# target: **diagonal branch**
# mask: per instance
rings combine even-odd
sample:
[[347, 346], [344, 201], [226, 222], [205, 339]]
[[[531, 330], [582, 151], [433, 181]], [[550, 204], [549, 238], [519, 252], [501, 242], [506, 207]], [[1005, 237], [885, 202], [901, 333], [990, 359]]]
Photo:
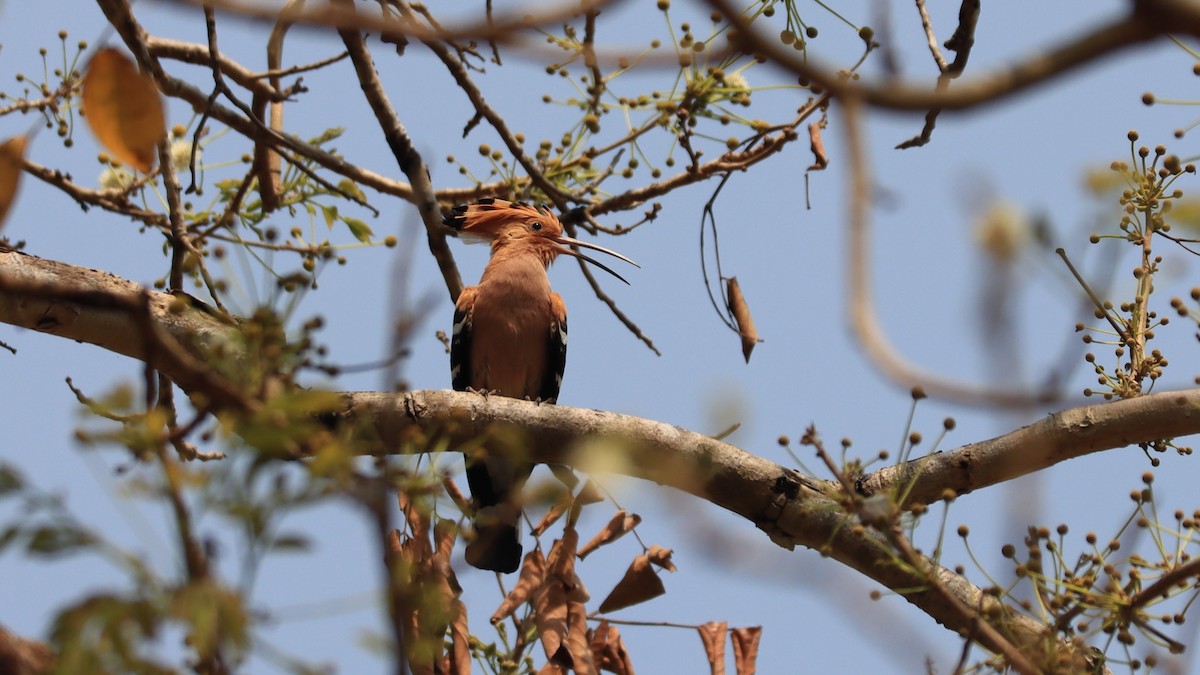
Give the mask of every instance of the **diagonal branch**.
[[[426, 231], [429, 248], [440, 269], [452, 301], [456, 301], [463, 288], [463, 282], [447, 240], [447, 230], [442, 224], [441, 210], [434, 196], [428, 168], [399, 119], [385, 92], [362, 34], [357, 28], [347, 28], [338, 30], [349, 53], [362, 90], [383, 132], [386, 141], [400, 168], [409, 179], [412, 192], [411, 200], [417, 207]], [[340, 5], [352, 7], [353, 3], [346, 0], [338, 0]]]
[[[1022, 648], [1043, 649], [1053, 630], [1031, 618], [1003, 609], [996, 598], [924, 556], [920, 565], [896, 564], [896, 552], [887, 539], [846, 512], [839, 484], [810, 477], [710, 437], [661, 422], [607, 412], [452, 391], [418, 391], [405, 393], [343, 392], [344, 410], [323, 420], [345, 430], [359, 430], [360, 451], [377, 455], [410, 446], [413, 431], [431, 435], [439, 447], [453, 447], [503, 428], [524, 434], [533, 461], [588, 467], [603, 453], [603, 467], [689, 493], [743, 517], [785, 548], [800, 546], [816, 549], [903, 595], [905, 599], [953, 631], [971, 631], [978, 617], [988, 617], [1002, 634]], [[212, 410], [250, 410], [253, 404], [236, 392], [223, 396], [212, 364], [198, 361], [205, 354], [222, 353], [222, 358], [237, 359], [234, 326], [183, 297], [150, 291], [110, 274], [0, 249], [0, 321], [86, 343], [147, 361], [191, 394], [204, 393]], [[860, 494], [880, 494], [913, 480], [912, 500], [934, 501], [947, 488], [967, 492], [1082, 455], [1163, 438], [1200, 433], [1200, 390], [1187, 390], [1066, 410], [1044, 421], [991, 440], [872, 474], [855, 485]], [[979, 608], [978, 615], [965, 616], [961, 607]], [[146, 325], [158, 339], [148, 347]]]

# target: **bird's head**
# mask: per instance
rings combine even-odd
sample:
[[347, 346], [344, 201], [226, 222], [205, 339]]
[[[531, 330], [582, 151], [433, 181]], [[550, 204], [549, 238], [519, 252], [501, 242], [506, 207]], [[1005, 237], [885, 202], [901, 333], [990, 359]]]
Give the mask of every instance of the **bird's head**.
[[471, 204], [455, 206], [443, 219], [443, 223], [456, 231], [466, 240], [485, 241], [490, 243], [494, 254], [503, 249], [530, 251], [540, 256], [544, 264], [549, 265], [559, 253], [569, 255], [590, 263], [628, 283], [623, 277], [605, 265], [569, 247], [576, 246], [602, 252], [637, 266], [631, 259], [601, 246], [564, 236], [564, 227], [555, 214], [545, 207], [488, 198]]

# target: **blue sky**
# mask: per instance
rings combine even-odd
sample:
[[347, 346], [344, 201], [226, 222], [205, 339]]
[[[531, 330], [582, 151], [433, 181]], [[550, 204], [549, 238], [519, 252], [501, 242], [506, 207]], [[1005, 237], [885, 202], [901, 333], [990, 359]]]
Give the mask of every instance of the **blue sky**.
[[[718, 204], [724, 270], [739, 277], [764, 340], [746, 365], [736, 339], [713, 313], [701, 281], [698, 244], [700, 213], [713, 185], [694, 186], [664, 199], [660, 220], [621, 239], [602, 241], [641, 262], [627, 286], [608, 283], [606, 289], [664, 352], [657, 357], [633, 338], [592, 295], [573, 264], [558, 263], [550, 277], [571, 308], [571, 352], [560, 403], [632, 414], [712, 434], [740, 422], [729, 441], [753, 453], [790, 465], [775, 441], [815, 423], [827, 441], [850, 437], [862, 457], [897, 448], [910, 409], [907, 392], [882, 376], [849, 333], [846, 310], [846, 163], [836, 106], [825, 134], [831, 168], [810, 175], [805, 208], [805, 144], [729, 181]], [[1079, 300], [1056, 257], [1045, 251], [1028, 251], [1014, 270], [1020, 283], [1010, 324], [1020, 369], [989, 358], [979, 319], [989, 262], [974, 243], [972, 221], [992, 195], [1045, 218], [1059, 243], [1092, 274], [1106, 275], [1085, 236], [1113, 214], [1082, 188], [1085, 172], [1128, 156], [1127, 130], [1137, 128], [1148, 145], [1164, 143], [1185, 157], [1196, 153], [1192, 141], [1170, 136], [1198, 113], [1190, 108], [1144, 107], [1142, 92], [1186, 98], [1195, 80], [1186, 52], [1165, 42], [1123, 54], [986, 109], [942, 116], [930, 146], [903, 152], [890, 148], [920, 130], [920, 116], [870, 112], [868, 130], [876, 186], [874, 265], [880, 320], [899, 351], [921, 366], [973, 382], [1000, 376], [1009, 386], [1028, 386], [1067, 355]], [[733, 626], [763, 625], [759, 672], [915, 672], [931, 657], [938, 672], [951, 672], [961, 643], [897, 596], [871, 602], [873, 584], [810, 551], [783, 552], [750, 524], [705, 503], [654, 485], [612, 478], [611, 485], [622, 505], [643, 515], [642, 539], [674, 549], [679, 571], [666, 577], [667, 596], [617, 614], [618, 618], [691, 624], [723, 619]], [[71, 431], [84, 421], [64, 377], [94, 396], [140, 378], [139, 364], [94, 348], [0, 326], [0, 338], [20, 351], [0, 354], [0, 458], [20, 465], [33, 483], [62, 496], [81, 518], [168, 571], [174, 564], [165, 511], [128, 498], [113, 468], [125, 462], [118, 452], [80, 449]], [[283, 525], [318, 539], [313, 553], [268, 557], [253, 587], [254, 606], [278, 610], [265, 636], [274, 648], [351, 673], [384, 673], [384, 661], [363, 646], [365, 630], [380, 630], [375, 549], [361, 513], [336, 505], [295, 513]], [[973, 549], [989, 573], [1005, 578], [1000, 542], [1018, 542], [1028, 523], [1069, 524], [1074, 532], [1112, 533], [1128, 513], [1128, 495], [1149, 463], [1135, 447], [1079, 460], [960, 500], [950, 509], [948, 530], [970, 523]], [[81, 210], [61, 195], [29, 178], [6, 226], [7, 237], [28, 241], [28, 252], [150, 283], [167, 269], [159, 240], [118, 217]], [[398, 61], [373, 42], [388, 91], [439, 187], [466, 185], [446, 155], [474, 162], [478, 144], [497, 142], [483, 127], [462, 140], [469, 109], [440, 65], [417, 45]], [[384, 356], [396, 251], [379, 248], [346, 250], [349, 265], [329, 267], [296, 312], [297, 321], [321, 314], [332, 360], [355, 364]], [[1073, 2], [985, 5], [968, 74], [989, 70], [1116, 15], [1127, 2]], [[0, 620], [19, 633], [42, 636], [60, 603], [121, 583], [112, 569], [92, 560], [34, 563], [9, 553], [0, 558]], [[348, 63], [304, 78], [313, 91], [288, 108], [288, 122], [301, 137], [347, 126], [337, 146], [347, 157], [387, 176], [402, 177], [356, 89]], [[101, 12], [88, 2], [0, 3], [0, 75], [11, 94], [13, 71], [40, 72], [37, 47], [56, 49], [58, 29], [93, 42], [102, 29]], [[540, 104], [541, 94], [569, 95], [565, 81], [544, 75], [533, 58], [513, 54], [479, 81], [494, 106], [530, 138], [554, 137], [569, 112]], [[403, 376], [413, 388], [449, 388], [449, 363], [433, 331], [449, 330], [451, 305], [420, 237], [409, 282], [412, 296], [436, 303], [416, 334]], [[627, 627], [622, 630], [639, 672], [703, 672], [707, 662], [694, 630]], [[1040, 418], [1046, 410], [995, 412], [926, 400], [913, 423], [930, 439], [949, 415], [960, 422], [942, 448], [989, 438]], [[39, 163], [66, 168], [84, 185], [100, 172], [92, 139], [80, 128], [70, 153], [49, 133], [40, 134], [29, 153]], [[911, 3], [893, 3], [892, 18], [904, 72], [915, 81], [933, 82], [933, 70]], [[203, 42], [200, 11], [182, 4], [142, 2], [136, 10], [153, 33]], [[601, 29], [635, 45], [662, 34], [663, 18], [647, 4], [626, 3], [602, 18]], [[641, 549], [626, 540], [580, 563], [580, 573], [598, 601]], [[221, 48], [259, 69], [266, 25], [224, 18]], [[1187, 457], [1164, 456], [1158, 487], [1164, 507], [1191, 510]], [[1161, 346], [1173, 358], [1166, 388], [1188, 387], [1195, 370], [1190, 331], [1180, 324]], [[285, 60], [307, 61], [335, 54], [341, 43], [330, 32], [298, 29], [289, 38]], [[461, 570], [477, 631], [500, 599], [490, 574]], [[800, 7], [823, 34], [813, 45], [834, 60], [849, 58], [836, 40], [858, 44], [815, 3]], [[370, 223], [377, 234], [402, 233], [418, 224], [413, 210], [398, 200], [371, 194], [382, 215]], [[763, 117], [781, 118], [800, 103], [802, 94], [786, 90], [755, 93]], [[224, 570], [237, 579], [236, 545], [226, 523], [210, 515], [201, 530], [229, 543]], [[487, 251], [451, 242], [468, 284], [479, 277]], [[370, 371], [326, 384], [344, 390], [385, 388], [381, 373]], [[226, 136], [205, 149], [205, 162], [236, 159], [245, 149]], [[1169, 281], [1187, 287], [1195, 265], [1172, 251]], [[941, 39], [948, 37], [957, 7], [931, 7]], [[26, 131], [30, 118], [0, 117], [0, 138]], [[953, 541], [945, 560], [967, 565], [972, 581], [987, 583]], [[752, 87], [781, 81], [768, 66], [746, 72]], [[918, 543], [931, 548], [938, 533], [939, 511], [922, 528]], [[580, 529], [586, 538], [610, 513], [600, 505]], [[244, 279], [232, 296], [252, 307], [255, 282]], [[844, 10], [854, 21], [872, 22], [864, 2]], [[176, 65], [171, 69], [205, 82], [204, 70]], [[1077, 367], [1072, 393], [1089, 384], [1087, 372]], [[692, 8], [678, 1], [671, 16], [681, 22]], [[173, 104], [171, 122], [187, 122], [188, 112]], [[273, 672], [269, 662], [254, 661], [250, 672]], [[0, 503], [0, 523], [16, 516]]]

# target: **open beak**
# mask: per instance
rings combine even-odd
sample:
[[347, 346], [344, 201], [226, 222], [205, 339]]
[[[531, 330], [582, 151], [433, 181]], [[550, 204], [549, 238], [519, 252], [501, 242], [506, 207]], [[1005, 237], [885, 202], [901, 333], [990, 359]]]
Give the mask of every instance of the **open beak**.
[[568, 247], [576, 246], [601, 252], [609, 255], [640, 268], [633, 260], [619, 253], [598, 245], [564, 236], [558, 236], [552, 240], [560, 245], [559, 252], [575, 257], [594, 265], [611, 274], [629, 286], [628, 281], [619, 274], [607, 266], [584, 254]]

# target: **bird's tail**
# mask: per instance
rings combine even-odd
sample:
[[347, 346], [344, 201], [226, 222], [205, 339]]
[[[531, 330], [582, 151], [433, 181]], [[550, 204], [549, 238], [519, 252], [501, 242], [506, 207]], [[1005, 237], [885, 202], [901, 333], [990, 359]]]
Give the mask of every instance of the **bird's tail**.
[[475, 509], [475, 537], [466, 547], [466, 561], [474, 567], [504, 573], [514, 572], [519, 566], [523, 550], [520, 540], [519, 522], [521, 517], [521, 507], [517, 501], [521, 487], [533, 466], [492, 457], [475, 462], [468, 461], [466, 473]]

